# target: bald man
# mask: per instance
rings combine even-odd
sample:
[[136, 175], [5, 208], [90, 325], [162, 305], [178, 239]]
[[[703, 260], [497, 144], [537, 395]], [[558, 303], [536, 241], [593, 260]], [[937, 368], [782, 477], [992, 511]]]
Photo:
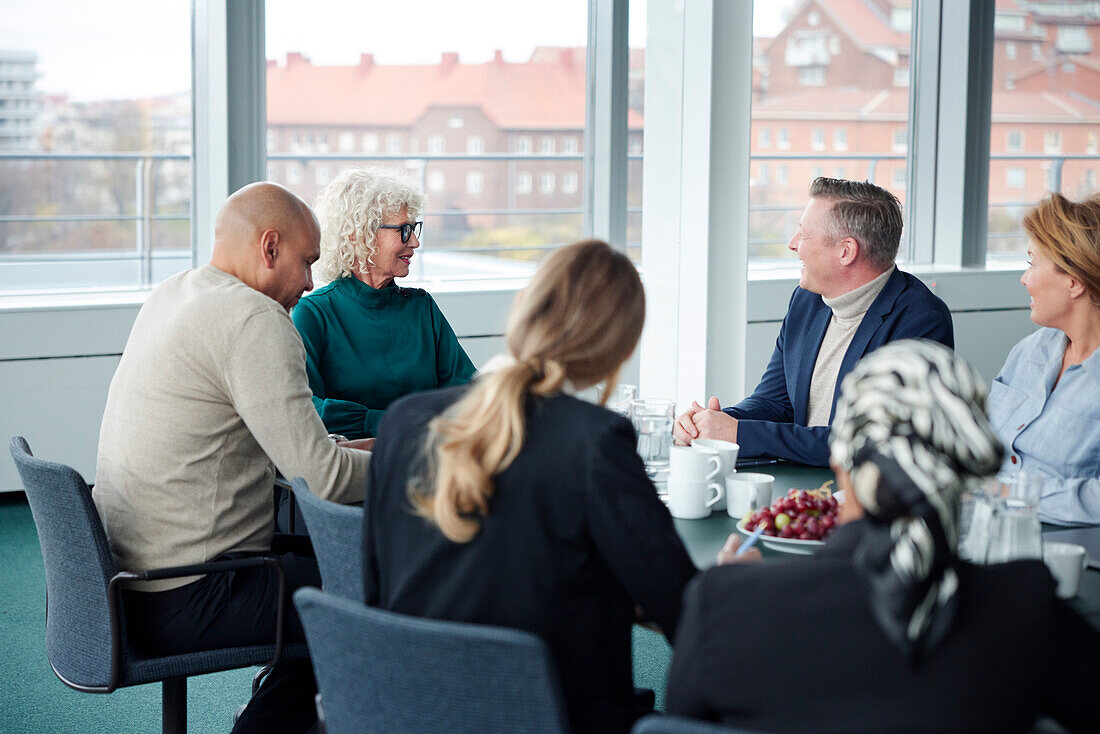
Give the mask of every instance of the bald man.
[[[304, 347], [287, 312], [312, 285], [311, 265], [319, 256], [319, 225], [306, 204], [286, 189], [271, 183], [256, 183], [237, 191], [224, 203], [217, 217], [211, 263], [173, 276], [151, 292], [137, 318], [110, 387], [101, 429], [94, 500], [121, 570], [153, 569], [270, 553], [273, 531], [272, 489], [276, 468], [286, 477], [304, 477], [315, 495], [347, 503], [364, 497], [370, 453], [331, 441], [312, 403], [306, 375]], [[273, 569], [263, 569], [133, 583], [123, 593], [131, 645], [148, 654], [171, 654], [234, 645], [271, 643], [275, 631], [276, 579]], [[315, 720], [313, 679], [308, 661], [284, 662], [268, 678], [236, 724], [234, 731], [306, 731]], [[315, 560], [287, 554], [279, 557], [290, 589], [321, 583]], [[296, 616], [289, 620], [287, 640], [303, 639]]]

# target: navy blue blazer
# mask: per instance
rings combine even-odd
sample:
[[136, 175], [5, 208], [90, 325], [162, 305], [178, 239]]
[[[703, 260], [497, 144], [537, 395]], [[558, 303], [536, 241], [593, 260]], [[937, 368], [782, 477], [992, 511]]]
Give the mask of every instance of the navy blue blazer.
[[[828, 427], [807, 427], [809, 391], [813, 369], [832, 314], [820, 295], [795, 287], [770, 362], [753, 394], [723, 411], [739, 420], [737, 439], [742, 457], [773, 457], [816, 466], [828, 466]], [[861, 357], [887, 342], [909, 338], [927, 338], [953, 348], [953, 325], [948, 307], [916, 277], [896, 269], [863, 318], [843, 359], [834, 391], [830, 422], [834, 412], [841, 382]]]

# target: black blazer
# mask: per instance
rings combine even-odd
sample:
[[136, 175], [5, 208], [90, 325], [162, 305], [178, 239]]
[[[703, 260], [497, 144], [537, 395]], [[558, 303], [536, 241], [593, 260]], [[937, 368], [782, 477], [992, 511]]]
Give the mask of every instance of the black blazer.
[[636, 604], [671, 637], [678, 622], [683, 588], [696, 571], [637, 454], [635, 432], [628, 421], [606, 409], [565, 395], [529, 399], [524, 446], [512, 465], [497, 477], [488, 515], [471, 543], [449, 542], [436, 527], [413, 514], [405, 491], [411, 467], [419, 466], [427, 422], [455, 401], [467, 387], [421, 393], [393, 403], [381, 424], [373, 456], [365, 508], [364, 581], [367, 605], [430, 618], [499, 625], [531, 631], [546, 639], [558, 669], [573, 732], [628, 732], [634, 713], [630, 633]]
[[1025, 732], [1040, 714], [1051, 715], [1073, 731], [1100, 731], [1100, 711], [1094, 697], [1100, 689], [1100, 634], [1054, 594], [1053, 580], [1041, 561], [1023, 561], [991, 566], [959, 565], [959, 606], [952, 631], [920, 667], [911, 667], [882, 633], [865, 601], [866, 592], [849, 559], [864, 524], [859, 522], [841, 529], [820, 558], [799, 562], [726, 566], [710, 569], [689, 586], [670, 673], [666, 703], [669, 713], [720, 721], [763, 732]]

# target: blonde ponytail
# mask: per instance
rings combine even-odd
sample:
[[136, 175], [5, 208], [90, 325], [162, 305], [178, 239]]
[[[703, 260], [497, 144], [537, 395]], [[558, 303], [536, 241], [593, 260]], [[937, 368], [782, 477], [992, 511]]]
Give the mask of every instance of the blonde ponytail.
[[586, 386], [614, 376], [637, 342], [644, 319], [644, 296], [637, 272], [626, 256], [611, 249], [606, 243], [594, 240], [573, 244], [552, 254], [518, 298], [510, 318], [507, 342], [516, 363], [479, 377], [463, 397], [430, 422], [426, 442], [424, 475], [410, 479], [408, 493], [416, 513], [436, 524], [447, 538], [455, 542], [469, 542], [480, 530], [480, 518], [488, 515], [495, 477], [509, 467], [522, 448], [525, 437], [527, 396], [548, 396], [560, 392], [567, 379]]

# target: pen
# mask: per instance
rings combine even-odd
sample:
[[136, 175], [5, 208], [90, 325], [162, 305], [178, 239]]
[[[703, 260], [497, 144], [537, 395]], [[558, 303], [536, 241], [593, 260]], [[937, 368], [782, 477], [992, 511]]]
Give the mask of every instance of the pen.
[[740, 546], [734, 555], [736, 557], [741, 555], [749, 550], [757, 541], [762, 534], [766, 526], [765, 522], [760, 522], [755, 530], [745, 543]]

